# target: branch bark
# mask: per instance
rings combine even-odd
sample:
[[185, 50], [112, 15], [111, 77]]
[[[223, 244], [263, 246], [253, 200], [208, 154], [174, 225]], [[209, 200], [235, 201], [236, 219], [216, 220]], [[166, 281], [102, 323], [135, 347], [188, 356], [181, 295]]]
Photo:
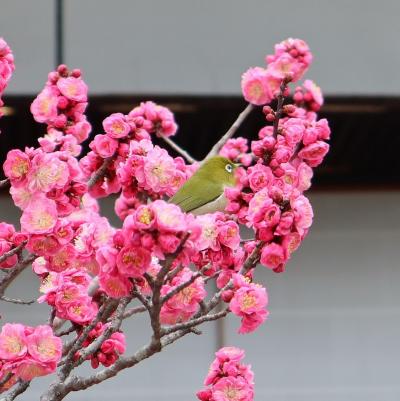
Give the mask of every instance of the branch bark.
[[197, 160], [193, 158], [190, 154], [178, 145], [168, 137], [167, 137], [162, 134], [158, 134], [158, 136], [166, 142], [169, 146], [186, 159], [189, 163], [193, 164], [193, 163], [197, 162]]
[[254, 107], [252, 104], [248, 104], [245, 109], [241, 112], [235, 121], [229, 129], [212, 148], [207, 155], [205, 159], [218, 155], [219, 152], [224, 145], [236, 132], [247, 117], [254, 109]]
[[14, 267], [8, 270], [7, 274], [1, 279], [0, 284], [0, 297], [2, 297], [9, 286], [18, 276], [36, 257], [35, 255], [30, 255], [21, 261]]
[[27, 241], [23, 241], [23, 242], [14, 248], [0, 256], [0, 263], [4, 262], [5, 260], [14, 255], [19, 253], [25, 246], [27, 243]]
[[93, 175], [91, 177], [88, 182], [88, 185], [89, 189], [93, 187], [100, 179], [104, 177], [108, 168], [114, 160], [114, 156], [112, 156], [105, 159], [104, 159], [103, 163], [99, 169], [95, 171]]

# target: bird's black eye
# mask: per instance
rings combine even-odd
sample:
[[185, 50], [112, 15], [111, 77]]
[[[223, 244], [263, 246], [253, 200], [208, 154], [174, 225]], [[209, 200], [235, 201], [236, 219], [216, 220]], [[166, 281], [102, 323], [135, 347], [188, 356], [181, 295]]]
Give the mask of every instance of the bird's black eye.
[[228, 173], [232, 173], [233, 169], [232, 165], [230, 164], [226, 164], [225, 169]]

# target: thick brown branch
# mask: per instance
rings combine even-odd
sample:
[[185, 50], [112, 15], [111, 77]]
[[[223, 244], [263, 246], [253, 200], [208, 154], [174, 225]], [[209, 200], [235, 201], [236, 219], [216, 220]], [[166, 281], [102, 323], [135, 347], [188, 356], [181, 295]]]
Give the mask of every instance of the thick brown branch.
[[254, 108], [253, 104], [248, 104], [245, 109], [241, 112], [235, 121], [229, 129], [212, 148], [205, 158], [206, 159], [217, 155], [221, 149], [225, 144], [236, 132], [247, 117], [251, 113]]
[[7, 393], [4, 397], [0, 398], [0, 401], [13, 401], [16, 397], [24, 392], [29, 387], [30, 383], [29, 381], [25, 381], [19, 380]]
[[14, 267], [8, 270], [7, 274], [1, 279], [0, 284], [0, 296], [3, 296], [6, 290], [9, 286], [18, 276], [36, 257], [35, 255], [31, 255], [21, 261]]
[[10, 298], [3, 295], [3, 296], [0, 297], [0, 300], [11, 303], [25, 305], [30, 305], [36, 302], [34, 301], [36, 300], [25, 301], [25, 300]]
[[161, 290], [164, 280], [172, 265], [174, 261], [179, 255], [183, 249], [185, 244], [189, 237], [191, 233], [189, 232], [183, 236], [180, 243], [175, 252], [167, 256], [163, 264], [154, 281], [153, 293], [152, 298], [152, 307], [150, 311], [149, 311], [152, 329], [153, 329], [153, 344], [156, 348], [160, 348], [161, 329], [161, 325], [159, 317], [162, 305], [161, 298]]
[[[73, 376], [67, 379], [67, 380], [61, 389], [66, 394], [72, 391], [79, 391], [87, 389], [87, 388], [100, 383], [108, 379], [117, 375], [120, 371], [134, 366], [155, 354], [185, 335], [192, 332], [191, 329], [179, 331], [167, 336], [160, 341], [160, 348], [155, 348], [152, 341], [148, 344], [140, 349], [134, 354], [128, 357], [123, 357], [116, 361], [116, 363], [110, 367], [94, 374], [86, 378]], [[51, 400], [51, 398], [42, 397], [43, 401]]]

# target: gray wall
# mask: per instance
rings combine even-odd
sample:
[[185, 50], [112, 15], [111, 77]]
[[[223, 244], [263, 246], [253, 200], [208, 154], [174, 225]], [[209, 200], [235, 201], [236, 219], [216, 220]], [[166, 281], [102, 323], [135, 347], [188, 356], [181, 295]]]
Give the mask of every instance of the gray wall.
[[[300, 249], [295, 253], [286, 273], [278, 275], [260, 266], [257, 279], [267, 286], [270, 298], [270, 319], [255, 333], [243, 336], [235, 334], [239, 324], [236, 318], [229, 319], [227, 325], [227, 344], [245, 347], [247, 355], [246, 362], [251, 363], [256, 374], [256, 401], [398, 401], [400, 397], [398, 374], [400, 370], [400, 294], [398, 287], [400, 281], [399, 256], [400, 230], [400, 192], [371, 192], [337, 193], [328, 192], [310, 194], [316, 217], [310, 234]], [[213, 356], [215, 340], [213, 323], [204, 327], [204, 336], [187, 337], [162, 353], [109, 381], [87, 391], [70, 395], [69, 399], [79, 401], [106, 401], [113, 399], [120, 401], [180, 401], [195, 400], [195, 391], [200, 388]], [[43, 323], [43, 313], [48, 313], [48, 307], [35, 305], [30, 308], [2, 303], [2, 321], [17, 321], [34, 324]], [[148, 336], [146, 318], [127, 321], [126, 330], [130, 352], [145, 342]], [[8, 295], [36, 297], [38, 281], [29, 271], [22, 281], [17, 282]], [[27, 401], [36, 400], [49, 379], [36, 379], [33, 384], [31, 392], [20, 399]], [[4, 198], [0, 198], [0, 221], [12, 215], [9, 205]], [[106, 202], [104, 210], [110, 215], [111, 204]], [[88, 367], [81, 373], [88, 374], [92, 371]]]
[[[400, 69], [399, 32], [400, 1], [396, 0], [302, 0], [298, 1], [240, 0], [66, 0], [66, 62], [72, 66], [83, 68], [92, 93], [121, 93], [240, 94], [240, 75], [248, 66], [262, 65], [264, 54], [271, 52], [274, 44], [289, 36], [302, 38], [308, 41], [315, 55], [315, 62], [309, 74], [328, 94], [377, 94], [400, 95], [400, 83], [397, 73]], [[0, 0], [0, 34], [8, 40], [14, 49], [17, 61], [17, 71], [8, 93], [35, 92], [41, 88], [54, 59], [53, 16], [53, 0]]]

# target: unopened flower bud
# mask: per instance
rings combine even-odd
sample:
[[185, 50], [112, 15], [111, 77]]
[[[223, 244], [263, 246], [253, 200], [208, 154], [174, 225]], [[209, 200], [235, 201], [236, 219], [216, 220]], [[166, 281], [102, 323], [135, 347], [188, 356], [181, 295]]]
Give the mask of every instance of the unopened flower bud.
[[270, 113], [266, 115], [266, 120], [270, 122], [273, 122], [275, 119], [275, 115], [271, 113]]
[[269, 106], [268, 105], [264, 106], [262, 110], [265, 115], [272, 113], [273, 113], [273, 109]]
[[296, 108], [293, 104], [287, 104], [289, 105], [285, 105], [283, 108], [284, 113], [289, 114], [291, 114], [295, 112]]
[[64, 64], [62, 64], [57, 67], [57, 72], [58, 72], [60, 76], [67, 77], [68, 73], [68, 69], [66, 65]]
[[69, 102], [67, 98], [63, 96], [59, 96], [58, 98], [57, 105], [58, 108], [63, 110], [64, 109], [68, 106]]
[[81, 76], [81, 70], [79, 69], [74, 69], [71, 73], [72, 76], [76, 78], [82, 77]]
[[226, 303], [229, 303], [231, 300], [234, 294], [234, 291], [230, 290], [225, 290], [227, 291], [223, 291], [223, 293], [221, 295], [222, 300]]

